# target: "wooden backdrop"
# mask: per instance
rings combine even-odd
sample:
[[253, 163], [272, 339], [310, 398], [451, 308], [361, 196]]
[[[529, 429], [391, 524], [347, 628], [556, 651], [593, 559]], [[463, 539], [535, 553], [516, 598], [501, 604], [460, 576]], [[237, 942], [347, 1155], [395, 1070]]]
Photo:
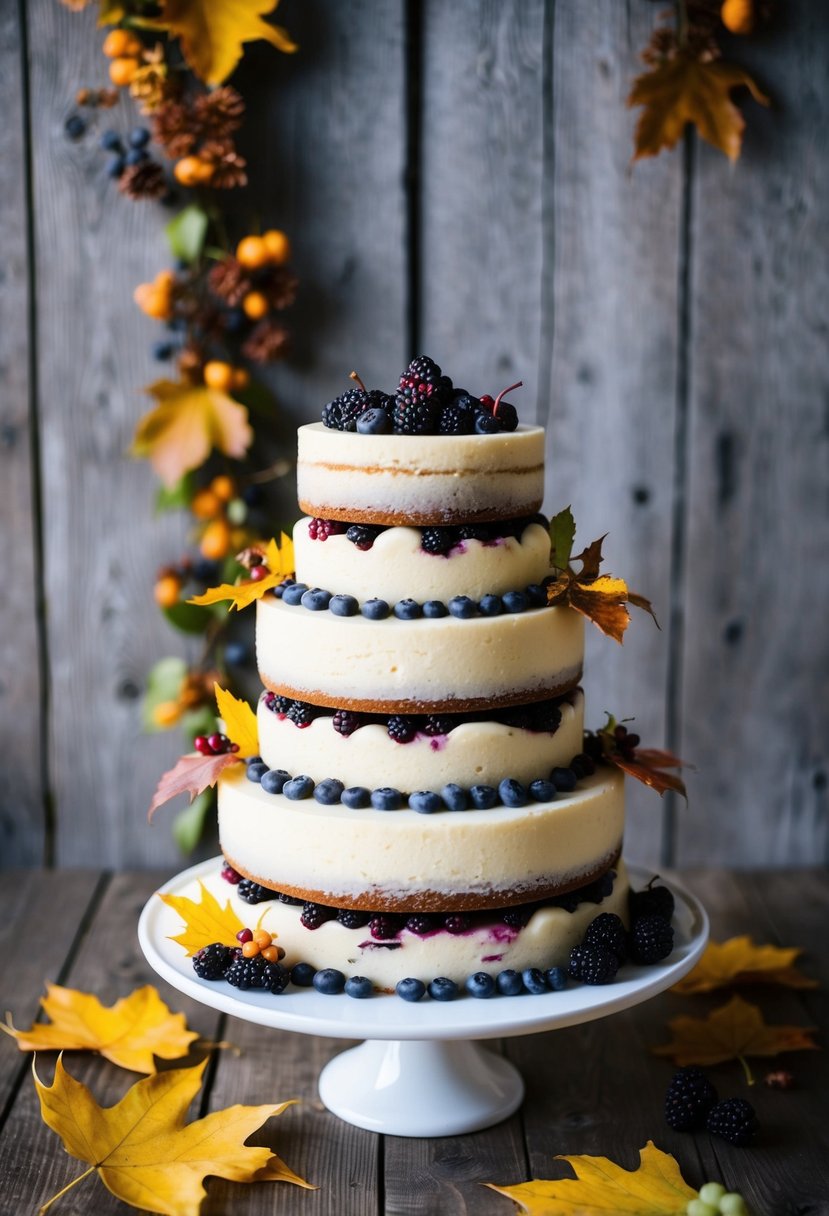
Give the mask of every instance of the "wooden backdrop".
[[[635, 619], [624, 647], [590, 637], [588, 721], [598, 725], [605, 709], [635, 717], [642, 735], [693, 760], [690, 807], [663, 806], [650, 792], [632, 789], [627, 853], [650, 863], [810, 864], [827, 859], [827, 385], [829, 6], [789, 0], [770, 32], [733, 48], [775, 100], [767, 112], [748, 100], [744, 154], [735, 166], [690, 135], [677, 151], [631, 168], [632, 117], [624, 98], [660, 6], [641, 0], [286, 0], [279, 15], [302, 46], [293, 59], [254, 46], [240, 74], [252, 116], [245, 137], [262, 211], [292, 236], [302, 283], [295, 362], [273, 376], [282, 407], [292, 423], [312, 419], [355, 365], [370, 382], [389, 386], [412, 353], [428, 352], [472, 390], [489, 391], [522, 377], [522, 417], [548, 425], [549, 509], [572, 503], [584, 542], [607, 530], [609, 567], [652, 598], [663, 629]], [[147, 350], [156, 331], [131, 302], [132, 287], [164, 265], [163, 210], [119, 198], [91, 144], [70, 144], [62, 132], [77, 86], [101, 79], [100, 42], [92, 11], [74, 16], [54, 0], [0, 4], [0, 372], [0, 506], [2, 510], [0, 670], [0, 846], [3, 863], [178, 864], [163, 816], [149, 829], [144, 811], [158, 775], [178, 751], [178, 736], [142, 737], [138, 705], [152, 661], [185, 645], [155, 610], [150, 595], [156, 567], [181, 551], [185, 522], [151, 515], [152, 473], [124, 457], [153, 367]]]

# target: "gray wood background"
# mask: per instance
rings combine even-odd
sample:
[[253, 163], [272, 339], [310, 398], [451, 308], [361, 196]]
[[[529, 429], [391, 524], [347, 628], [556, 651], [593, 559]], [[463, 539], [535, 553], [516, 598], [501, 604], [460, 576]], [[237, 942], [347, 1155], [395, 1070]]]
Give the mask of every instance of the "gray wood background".
[[[549, 427], [549, 510], [572, 503], [583, 542], [607, 530], [608, 568], [653, 599], [663, 630], [637, 618], [622, 649], [596, 635], [588, 646], [588, 719], [598, 725], [606, 708], [635, 718], [641, 735], [694, 761], [688, 809], [631, 788], [627, 854], [650, 864], [801, 864], [827, 860], [827, 527], [829, 158], [827, 154], [829, 6], [789, 0], [768, 32], [732, 48], [776, 100], [768, 111], [747, 100], [744, 156], [733, 166], [690, 134], [676, 152], [631, 167], [633, 117], [624, 100], [660, 6], [637, 0], [285, 0], [279, 15], [302, 46], [293, 59], [255, 45], [239, 74], [251, 114], [244, 141], [256, 164], [249, 204], [292, 235], [301, 282], [295, 362], [276, 371], [273, 382], [290, 425], [311, 419], [355, 365], [370, 382], [391, 385], [410, 354], [425, 351], [477, 392], [523, 378], [522, 415]], [[164, 264], [163, 209], [124, 202], [106, 179], [92, 141], [72, 145], [62, 133], [78, 85], [100, 82], [104, 70], [92, 10], [74, 16], [54, 0], [0, 3], [0, 200], [3, 240], [0, 244], [0, 604], [0, 861], [114, 867], [178, 864], [163, 818], [148, 829], [144, 812], [158, 775], [178, 753], [177, 736], [141, 736], [138, 704], [152, 661], [184, 647], [151, 604], [153, 572], [184, 545], [186, 520], [151, 516], [151, 470], [124, 457], [154, 367], [148, 353], [156, 329], [132, 304], [132, 288]]]

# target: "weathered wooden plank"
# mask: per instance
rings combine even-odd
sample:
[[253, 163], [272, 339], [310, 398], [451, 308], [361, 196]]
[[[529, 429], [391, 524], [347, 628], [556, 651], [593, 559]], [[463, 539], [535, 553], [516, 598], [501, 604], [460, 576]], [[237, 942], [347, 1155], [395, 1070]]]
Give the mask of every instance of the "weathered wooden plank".
[[27, 178], [25, 88], [21, 70], [23, 54], [18, 6], [6, 5], [0, 12], [0, 105], [8, 118], [0, 130], [0, 162], [5, 167], [0, 179], [0, 213], [3, 218], [3, 240], [0, 249], [0, 380], [4, 389], [0, 403], [0, 515], [5, 523], [0, 535], [0, 569], [4, 570], [0, 595], [0, 615], [4, 623], [0, 638], [0, 714], [3, 720], [4, 744], [0, 781], [4, 794], [0, 808], [0, 866], [33, 865], [45, 861], [45, 792], [42, 787], [40, 698], [43, 694], [37, 626], [37, 515], [32, 482], [32, 437], [30, 429], [30, 355], [33, 336], [29, 331], [29, 279], [26, 182]]
[[[139, 387], [155, 378], [148, 351], [155, 327], [136, 310], [132, 288], [167, 263], [167, 252], [161, 229], [170, 214], [152, 204], [128, 202], [106, 178], [94, 131], [80, 145], [66, 141], [62, 127], [79, 85], [100, 80], [105, 72], [93, 9], [77, 14], [46, 0], [25, 6], [29, 25], [38, 314], [38, 376], [41, 429], [44, 539], [51, 697], [50, 754], [57, 825], [56, 859], [65, 864], [173, 863], [177, 853], [163, 825], [148, 831], [145, 810], [158, 775], [181, 748], [174, 734], [143, 739], [139, 721], [139, 696], [147, 670], [162, 654], [180, 651], [183, 644], [153, 607], [152, 586], [157, 566], [181, 553], [184, 519], [153, 516], [154, 479], [147, 465], [125, 459], [136, 421], [146, 406]], [[127, 130], [134, 120], [119, 108], [102, 116], [101, 125]]]
[[829, 9], [800, 1], [787, 6], [774, 38], [741, 41], [734, 51], [776, 99], [770, 110], [746, 102], [747, 124], [743, 155], [733, 170], [705, 144], [698, 147], [693, 233], [687, 577], [682, 749], [698, 765], [696, 811], [681, 822], [678, 858], [685, 865], [717, 860], [738, 865], [811, 863], [829, 853], [826, 740], [829, 733], [825, 692], [829, 672], [824, 599], [814, 580], [825, 563], [829, 532], [826, 502], [827, 399], [825, 302], [829, 285], [827, 263], [829, 165], [821, 139], [829, 111], [829, 86], [822, 52], [829, 34]]

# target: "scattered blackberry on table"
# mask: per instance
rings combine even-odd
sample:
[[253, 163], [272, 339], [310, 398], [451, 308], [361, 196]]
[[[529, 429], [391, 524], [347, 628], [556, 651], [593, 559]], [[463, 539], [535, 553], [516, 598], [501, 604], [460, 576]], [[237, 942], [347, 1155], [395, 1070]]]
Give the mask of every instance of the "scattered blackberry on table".
[[300, 918], [302, 925], [309, 930], [315, 930], [328, 921], [336, 918], [338, 914], [336, 909], [317, 903], [309, 901], [303, 904], [303, 908]]
[[363, 724], [363, 719], [362, 715], [356, 712], [341, 709], [336, 711], [333, 716], [333, 727], [336, 732], [345, 737], [349, 736]]
[[252, 958], [238, 957], [230, 965], [224, 977], [229, 984], [241, 990], [260, 989], [264, 987], [265, 971], [269, 965], [260, 955]]
[[398, 915], [387, 913], [375, 913], [370, 917], [369, 926], [371, 936], [377, 940], [389, 940], [395, 937], [402, 926], [402, 918]]
[[571, 977], [589, 985], [599, 985], [611, 982], [615, 977], [619, 967], [619, 959], [613, 951], [603, 946], [582, 944], [573, 948], [571, 952], [568, 968]]
[[734, 1098], [717, 1103], [709, 1110], [706, 1121], [706, 1128], [710, 1134], [718, 1136], [734, 1146], [745, 1147], [753, 1141], [760, 1127], [754, 1109], [749, 1102], [741, 1098]]
[[387, 729], [389, 737], [398, 743], [404, 744], [413, 740], [417, 731], [417, 727], [415, 722], [412, 717], [403, 715], [391, 715], [388, 720]]
[[317, 715], [318, 711], [317, 707], [309, 703], [306, 703], [299, 700], [293, 700], [290, 705], [287, 711], [287, 718], [299, 727], [305, 727], [311, 723]]
[[240, 898], [245, 902], [249, 904], [256, 904], [267, 901], [272, 900], [276, 898], [276, 892], [260, 884], [248, 879], [241, 879], [237, 886], [237, 890]]
[[353, 524], [348, 527], [345, 534], [347, 539], [357, 548], [362, 551], [366, 551], [372, 548], [373, 544], [382, 529], [376, 526], [360, 524]]
[[664, 917], [657, 915], [651, 915], [635, 920], [629, 937], [629, 950], [632, 961], [646, 965], [654, 964], [668, 957], [673, 950], [674, 932], [670, 924]]
[[591, 921], [584, 935], [583, 944], [590, 946], [602, 946], [612, 951], [617, 957], [620, 963], [624, 963], [627, 955], [627, 933], [623, 922], [619, 916], [613, 913], [602, 913]]
[[337, 921], [347, 929], [360, 929], [368, 925], [370, 918], [370, 914], [366, 912], [355, 909], [338, 909], [336, 917]]
[[272, 994], [277, 995], [284, 991], [290, 980], [290, 972], [278, 962], [266, 962], [263, 972], [261, 987]]
[[658, 915], [670, 922], [674, 912], [675, 902], [673, 894], [667, 887], [652, 885], [658, 881], [655, 876], [644, 890], [630, 892], [629, 899], [629, 910], [633, 920], [652, 915]]
[[703, 1070], [695, 1065], [678, 1069], [670, 1083], [665, 1097], [664, 1110], [667, 1123], [673, 1130], [686, 1132], [702, 1128], [705, 1124], [708, 1113], [718, 1101], [718, 1092]]
[[430, 527], [422, 529], [421, 538], [421, 547], [425, 552], [436, 555], [444, 555], [452, 548], [454, 541], [453, 529], [445, 527]]
[[192, 960], [194, 970], [199, 977], [203, 979], [213, 981], [223, 978], [233, 959], [233, 949], [220, 943], [213, 943], [197, 951]]

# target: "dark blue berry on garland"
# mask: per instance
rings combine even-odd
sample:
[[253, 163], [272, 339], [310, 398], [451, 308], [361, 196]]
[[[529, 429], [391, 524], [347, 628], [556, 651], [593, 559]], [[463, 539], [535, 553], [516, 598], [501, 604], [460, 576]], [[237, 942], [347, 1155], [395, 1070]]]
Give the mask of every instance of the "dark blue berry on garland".
[[167, 361], [172, 358], [176, 348], [174, 344], [167, 340], [160, 340], [153, 343], [151, 349], [152, 357], [159, 361]]
[[115, 153], [122, 153], [124, 149], [122, 139], [116, 131], [111, 129], [107, 129], [102, 134], [99, 141], [100, 145], [103, 150]]
[[130, 147], [140, 149], [145, 148], [150, 141], [150, 130], [146, 127], [141, 126], [133, 129], [130, 133], [128, 140]]
[[124, 157], [119, 155], [115, 155], [108, 160], [106, 166], [106, 172], [108, 177], [115, 179], [121, 177], [126, 166]]

